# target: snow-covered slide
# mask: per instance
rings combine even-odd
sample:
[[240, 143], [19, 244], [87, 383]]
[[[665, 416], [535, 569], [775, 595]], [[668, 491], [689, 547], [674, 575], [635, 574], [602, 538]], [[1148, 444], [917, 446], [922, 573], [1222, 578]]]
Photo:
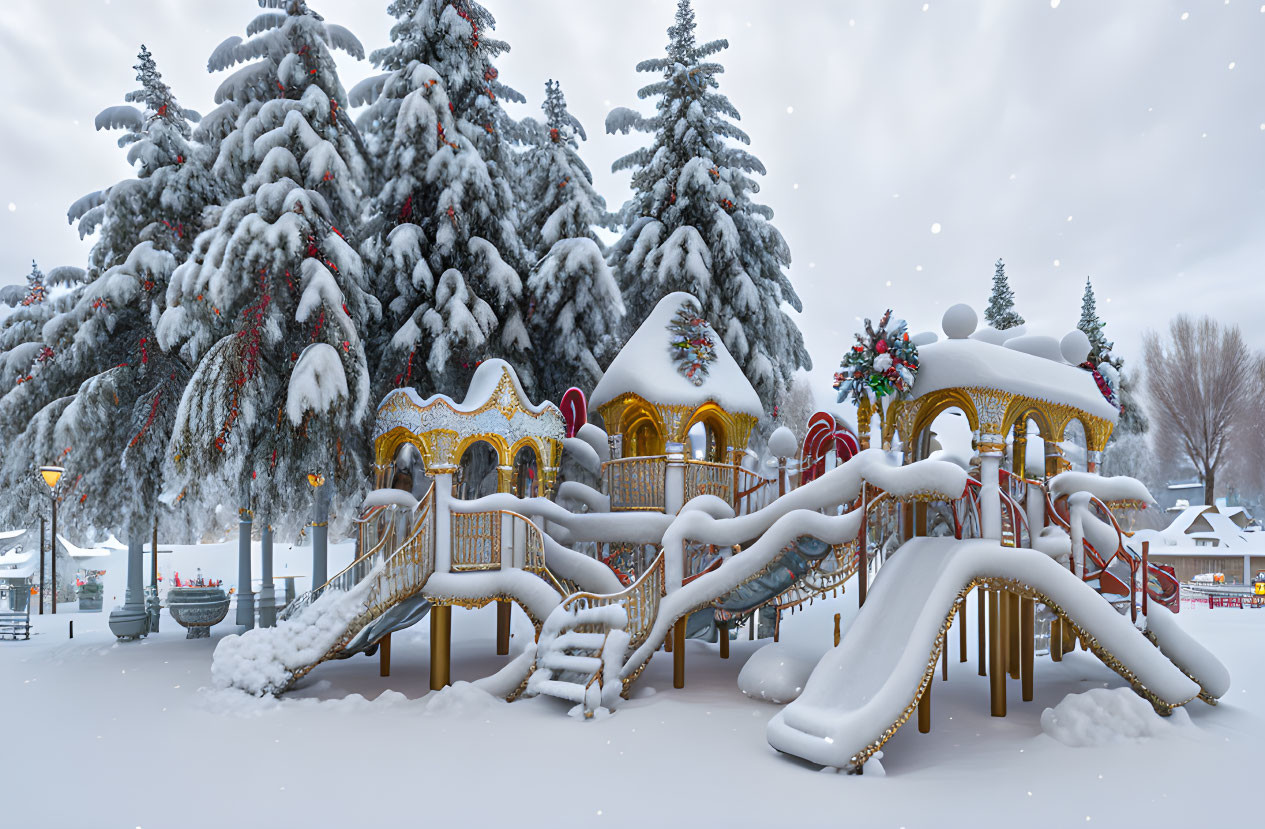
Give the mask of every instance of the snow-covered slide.
[[1162, 713], [1193, 700], [1202, 689], [1087, 584], [1045, 554], [1031, 549], [1002, 547], [997, 541], [918, 538], [906, 543], [885, 564], [850, 630], [839, 646], [825, 655], [810, 676], [802, 694], [772, 719], [766, 733], [773, 748], [826, 766], [859, 768], [911, 716], [924, 689], [933, 678], [942, 637], [969, 589], [984, 583], [1027, 593], [1059, 611], [1086, 640], [1092, 650]]

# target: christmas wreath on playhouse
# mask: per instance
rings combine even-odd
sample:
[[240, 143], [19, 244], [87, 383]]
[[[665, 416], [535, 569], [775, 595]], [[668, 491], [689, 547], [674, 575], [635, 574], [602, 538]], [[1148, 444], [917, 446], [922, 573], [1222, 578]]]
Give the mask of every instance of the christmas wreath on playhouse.
[[880, 320], [877, 331], [873, 327], [869, 318], [865, 319], [865, 335], [856, 334], [857, 341], [841, 362], [842, 371], [836, 373], [833, 386], [839, 393], [838, 401], [842, 402], [850, 393], [854, 404], [871, 393], [877, 398], [892, 394], [899, 396], [909, 395], [919, 368], [918, 349], [911, 341], [904, 320], [892, 320], [892, 312], [889, 308]]

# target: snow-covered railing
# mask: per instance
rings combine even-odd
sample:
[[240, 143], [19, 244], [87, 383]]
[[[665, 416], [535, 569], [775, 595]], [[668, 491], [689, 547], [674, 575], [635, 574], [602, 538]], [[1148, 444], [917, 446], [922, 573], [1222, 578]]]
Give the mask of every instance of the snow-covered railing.
[[768, 505], [772, 500], [778, 496], [776, 479], [766, 478], [749, 470], [735, 466], [735, 476], [737, 483], [737, 495], [732, 503], [735, 509], [736, 514], [750, 514]]
[[730, 504], [734, 504], [735, 485], [737, 481], [736, 467], [726, 464], [693, 460], [686, 460], [685, 477], [684, 502], [700, 495], [713, 495]]
[[627, 614], [627, 629], [630, 639], [628, 649], [634, 649], [643, 644], [653, 628], [661, 600], [665, 592], [665, 556], [661, 552], [650, 568], [625, 590], [612, 594], [576, 593], [562, 603], [563, 610], [572, 613], [589, 608], [613, 605], [622, 606]]
[[663, 511], [666, 497], [665, 479], [666, 473], [666, 456], [617, 458], [603, 464], [602, 471], [607, 493], [611, 500], [611, 510], [648, 510]]

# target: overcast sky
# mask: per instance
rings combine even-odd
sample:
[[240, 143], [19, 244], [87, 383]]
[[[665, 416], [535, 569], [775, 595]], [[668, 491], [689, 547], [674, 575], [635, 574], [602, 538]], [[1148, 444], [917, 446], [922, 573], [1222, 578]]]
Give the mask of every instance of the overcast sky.
[[[767, 166], [762, 195], [794, 254], [791, 277], [805, 303], [799, 322], [807, 337], [819, 391], [825, 389], [858, 320], [892, 307], [915, 330], [938, 330], [943, 309], [962, 300], [984, 309], [996, 258], [1003, 257], [1029, 331], [1060, 336], [1076, 324], [1085, 277], [1092, 275], [1108, 332], [1126, 358], [1139, 358], [1141, 333], [1180, 311], [1211, 313], [1242, 327], [1252, 345], [1265, 349], [1265, 203], [1265, 6], [1244, 0], [1061, 0], [989, 2], [695, 0], [701, 38], [728, 37], [721, 88], [741, 112], [752, 150]], [[0, 6], [0, 242], [0, 282], [21, 282], [33, 257], [44, 267], [84, 263], [88, 247], [64, 218], [72, 200], [129, 174], [112, 134], [93, 132], [93, 116], [135, 87], [133, 65], [140, 42], [148, 45], [182, 103], [205, 112], [220, 77], [206, 74], [206, 59], [217, 42], [243, 31], [258, 9], [254, 0], [5, 0]], [[591, 138], [581, 151], [612, 208], [627, 198], [628, 173], [611, 174], [610, 161], [638, 146], [642, 136], [605, 136], [602, 124], [611, 107], [639, 106], [637, 61], [661, 54], [676, 0], [484, 0], [513, 51], [500, 62], [501, 80], [525, 94], [530, 104], [510, 110], [517, 116], [537, 113], [546, 78], [557, 78]], [[370, 52], [388, 38], [387, 0], [309, 0], [328, 20], [350, 27]], [[375, 70], [367, 62], [342, 61], [346, 88]]]

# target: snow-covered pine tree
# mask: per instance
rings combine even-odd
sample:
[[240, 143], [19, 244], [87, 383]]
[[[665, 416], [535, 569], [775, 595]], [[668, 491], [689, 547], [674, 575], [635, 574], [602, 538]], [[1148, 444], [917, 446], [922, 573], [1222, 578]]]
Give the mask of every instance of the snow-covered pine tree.
[[994, 328], [998, 330], [1003, 330], [1023, 325], [1025, 321], [1014, 309], [1014, 294], [1008, 282], [1003, 261], [999, 258], [995, 264], [992, 292], [984, 316], [986, 321]]
[[656, 115], [646, 118], [631, 109], [619, 108], [607, 115], [607, 132], [641, 131], [653, 136], [653, 143], [614, 162], [613, 170], [631, 169], [633, 195], [620, 212], [625, 234], [610, 250], [609, 259], [627, 307], [626, 328], [636, 328], [662, 296], [673, 291], [689, 291], [701, 300], [703, 314], [715, 327], [770, 411], [790, 386], [796, 368], [812, 368], [797, 324], [780, 309], [783, 302], [801, 311], [802, 305], [785, 272], [791, 258], [787, 243], [770, 222], [772, 210], [751, 200], [760, 189], [750, 174], [765, 174], [764, 165], [748, 152], [728, 142], [749, 143], [749, 137], [731, 122], [741, 117], [728, 99], [717, 91], [722, 65], [707, 59], [729, 45], [724, 39], [697, 44], [695, 17], [689, 0], [680, 0], [664, 57], [639, 62], [637, 70], [662, 76], [639, 91], [639, 98], [658, 98]]
[[1131, 375], [1124, 371], [1124, 359], [1114, 354], [1114, 342], [1107, 339], [1104, 331], [1106, 323], [1099, 318], [1096, 306], [1096, 299], [1091, 280], [1088, 276], [1082, 302], [1082, 312], [1077, 327], [1086, 334], [1090, 342], [1089, 360], [1108, 376], [1116, 390], [1121, 406], [1121, 414], [1112, 436], [1112, 440], [1131, 434], [1143, 434], [1149, 429], [1149, 423], [1141, 407], [1141, 401], [1134, 393]]
[[[125, 147], [138, 175], [77, 202], [70, 212], [71, 222], [79, 218], [81, 232], [102, 231], [91, 252], [89, 270], [59, 269], [53, 275], [77, 283], [68, 301], [46, 319], [40, 333], [45, 364], [42, 371], [0, 403], [38, 410], [20, 436], [31, 467], [57, 459], [68, 468], [67, 482], [77, 497], [66, 499], [65, 526], [78, 531], [113, 530], [122, 537], [149, 529], [158, 507], [158, 463], [187, 369], [158, 350], [154, 331], [170, 275], [202, 223], [203, 210], [219, 195], [204, 150], [190, 142], [189, 116], [162, 81], [149, 51], [142, 46], [136, 69], [141, 88], [125, 97], [143, 108], [128, 106], [106, 108], [97, 118], [98, 129], [125, 129], [119, 145]], [[31, 471], [9, 464], [8, 476], [30, 476]], [[149, 455], [129, 464], [127, 458]]]
[[587, 138], [578, 120], [568, 111], [559, 83], [549, 80], [546, 85], [544, 125], [538, 125], [540, 142], [527, 154], [525, 167], [533, 172], [525, 199], [533, 208], [524, 216], [523, 233], [537, 261], [527, 281], [534, 370], [540, 396], [557, 401], [570, 386], [593, 390], [602, 375], [602, 368], [616, 354], [624, 307], [619, 289], [605, 260], [605, 253], [593, 227], [603, 224], [606, 216], [605, 202], [593, 187], [591, 172], [578, 155], [579, 141]]
[[175, 270], [157, 332], [160, 345], [195, 366], [176, 413], [168, 456], [167, 496], [195, 505], [186, 514], [203, 517], [223, 501], [236, 506], [241, 482], [250, 481], [254, 505], [284, 530], [304, 524], [312, 497], [305, 475], [320, 472], [330, 483], [336, 508], [362, 490], [370, 384], [361, 333], [378, 312], [377, 302], [364, 291], [364, 270], [353, 241], [345, 240], [358, 219], [365, 168], [331, 52], [334, 47], [362, 58], [362, 46], [346, 29], [326, 22], [301, 0], [259, 0], [264, 8], [282, 9], [260, 14], [247, 26], [248, 40], [231, 37], [214, 50], [207, 67], [212, 72], [245, 63], [222, 84], [216, 96], [223, 112], [235, 113], [234, 127], [220, 143], [214, 171], [225, 183], [241, 183], [240, 195], [223, 208], [216, 225], [197, 237], [191, 258]]
[[500, 100], [523, 100], [520, 94], [500, 84], [493, 60], [509, 47], [487, 35], [495, 21], [478, 3], [461, 0], [396, 0], [388, 9], [395, 18], [390, 45], [371, 54], [372, 61], [387, 72], [359, 84], [351, 93], [352, 104], [370, 104], [358, 120], [374, 163], [372, 217], [362, 251], [385, 309], [383, 325], [369, 337], [376, 396], [392, 386], [407, 385], [460, 396], [479, 361], [500, 356], [516, 364], [526, 384], [531, 385], [530, 366], [524, 362], [531, 343], [524, 319], [522, 279], [529, 258], [517, 233], [517, 218], [511, 182], [513, 122], [501, 107]]

